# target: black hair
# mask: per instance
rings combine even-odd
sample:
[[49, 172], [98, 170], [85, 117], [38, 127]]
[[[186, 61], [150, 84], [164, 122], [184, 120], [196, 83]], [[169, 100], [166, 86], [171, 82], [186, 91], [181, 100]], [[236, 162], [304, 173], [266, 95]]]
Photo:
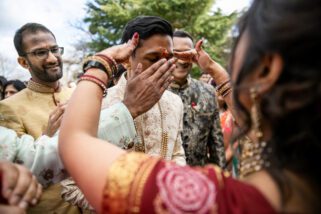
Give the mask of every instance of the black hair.
[[192, 40], [192, 42], [194, 42], [193, 37], [188, 33], [184, 31], [180, 30], [176, 30], [175, 32], [174, 30], [173, 37], [188, 38]]
[[7, 79], [5, 77], [1, 76], [0, 77], [0, 85], [3, 86], [4, 86], [7, 81]]
[[22, 89], [26, 88], [26, 85], [24, 84], [25, 83], [19, 80], [10, 80], [6, 82], [6, 85], [5, 83], [3, 90], [4, 88], [3, 93], [3, 98], [5, 95], [5, 90], [9, 85], [13, 85], [13, 86], [17, 91], [21, 91]]
[[26, 33], [30, 33], [45, 32], [49, 33], [55, 38], [54, 34], [46, 27], [44, 25], [36, 23], [28, 23], [24, 25], [17, 30], [14, 37], [14, 44], [17, 52], [19, 56], [24, 56], [25, 54], [23, 44], [23, 34]]
[[242, 67], [235, 83], [234, 94], [235, 102], [246, 121], [245, 133], [250, 129], [251, 125], [250, 115], [239, 100], [239, 87], [241, 83], [259, 64], [263, 57], [276, 53], [283, 58], [283, 70], [275, 85], [263, 96], [260, 105], [262, 115], [268, 122], [272, 130], [272, 136], [268, 143], [268, 147], [263, 152], [262, 156], [269, 160], [271, 165], [267, 170], [279, 186], [282, 198], [282, 205], [286, 203], [294, 187], [290, 182], [284, 171], [287, 170], [304, 179], [313, 189], [315, 195], [311, 198], [306, 198], [306, 204], [314, 213], [321, 213], [321, 205], [319, 201], [321, 193], [321, 134], [320, 130], [321, 114], [321, 61], [317, 53], [321, 48], [321, 0], [310, 1], [302, 0], [291, 1], [285, 0], [254, 0], [253, 4], [243, 17], [239, 27], [240, 33], [239, 39], [242, 35], [248, 36], [248, 44]]
[[[171, 37], [173, 37], [173, 30], [171, 25], [169, 22], [162, 18], [154, 16], [139, 16], [134, 19], [128, 22], [124, 29], [122, 36], [121, 43], [125, 43], [132, 38], [136, 31], [139, 35], [140, 40], [145, 40], [155, 35], [167, 35]], [[141, 43], [140, 41], [137, 47], [140, 47]]]

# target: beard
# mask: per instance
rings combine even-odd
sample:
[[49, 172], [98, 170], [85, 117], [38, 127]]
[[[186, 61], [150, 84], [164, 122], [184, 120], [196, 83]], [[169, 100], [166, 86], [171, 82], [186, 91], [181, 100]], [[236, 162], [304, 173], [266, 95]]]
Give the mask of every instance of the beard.
[[[29, 65], [34, 75], [39, 79], [44, 82], [55, 82], [63, 77], [63, 64], [60, 62], [59, 62], [55, 65], [43, 65], [42, 68], [35, 66], [29, 62]], [[59, 69], [56, 71], [52, 72], [51, 69]]]

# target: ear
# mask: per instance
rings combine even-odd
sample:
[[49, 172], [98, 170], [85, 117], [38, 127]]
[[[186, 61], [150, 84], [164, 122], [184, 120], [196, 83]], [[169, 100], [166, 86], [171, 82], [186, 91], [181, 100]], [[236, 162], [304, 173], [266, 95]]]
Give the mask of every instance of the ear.
[[18, 62], [23, 68], [28, 69], [29, 69], [29, 65], [27, 61], [24, 57], [19, 56], [17, 59]]
[[266, 56], [263, 60], [263, 62], [259, 67], [258, 71], [255, 76], [257, 85], [257, 90], [258, 94], [263, 94], [270, 90], [272, 88], [279, 78], [282, 72], [283, 68], [283, 62], [282, 57], [278, 54], [272, 54], [274, 55]]

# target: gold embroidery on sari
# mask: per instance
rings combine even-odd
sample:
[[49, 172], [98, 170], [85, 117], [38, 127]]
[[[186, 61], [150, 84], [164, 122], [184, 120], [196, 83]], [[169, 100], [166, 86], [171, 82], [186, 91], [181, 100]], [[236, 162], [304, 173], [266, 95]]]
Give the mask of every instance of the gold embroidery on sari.
[[114, 162], [109, 171], [107, 178], [107, 182], [104, 191], [104, 201], [103, 206], [108, 208], [106, 211], [109, 213], [124, 213], [128, 211], [129, 207], [129, 196], [132, 184], [139, 169], [142, 166], [143, 162], [150, 158], [146, 155], [142, 153], [127, 153], [129, 154], [122, 155], [119, 159]]
[[150, 158], [150, 160], [144, 162], [137, 172], [133, 182], [130, 197], [129, 196], [130, 202], [131, 212], [134, 213], [140, 213], [140, 209], [143, 193], [144, 187], [148, 178], [154, 167], [158, 162], [161, 159], [157, 158]]

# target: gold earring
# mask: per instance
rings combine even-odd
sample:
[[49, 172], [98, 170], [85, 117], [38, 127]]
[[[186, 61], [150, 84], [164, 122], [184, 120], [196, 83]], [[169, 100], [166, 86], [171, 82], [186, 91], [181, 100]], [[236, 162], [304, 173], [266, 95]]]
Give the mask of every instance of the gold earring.
[[255, 135], [255, 141], [252, 141], [249, 137], [245, 137], [242, 141], [241, 139], [242, 151], [240, 165], [240, 177], [243, 178], [255, 172], [260, 171], [263, 167], [268, 165], [268, 163], [262, 159], [262, 154], [266, 146], [266, 142], [262, 141], [263, 137], [263, 133], [261, 129], [261, 116], [259, 104], [257, 101], [257, 88], [250, 88], [250, 94], [253, 104], [251, 108], [251, 113], [252, 129]]

